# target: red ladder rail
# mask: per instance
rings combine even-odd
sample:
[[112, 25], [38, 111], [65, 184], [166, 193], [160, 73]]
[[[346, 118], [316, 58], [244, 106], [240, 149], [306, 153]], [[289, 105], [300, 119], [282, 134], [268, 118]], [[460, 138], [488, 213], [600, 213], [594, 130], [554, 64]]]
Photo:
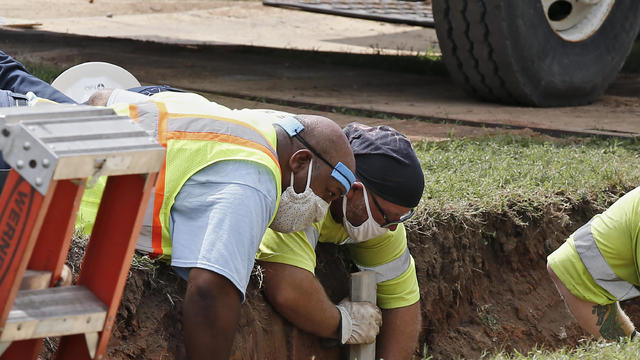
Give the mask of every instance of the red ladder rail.
[[[44, 337], [60, 336], [56, 359], [103, 359], [123, 291], [147, 204], [164, 159], [164, 150], [153, 137], [128, 118], [115, 115], [111, 109], [78, 106], [37, 109], [0, 110], [0, 149], [12, 168], [0, 197], [0, 360], [37, 359], [41, 351]], [[54, 287], [61, 274], [70, 246], [77, 214], [87, 179], [99, 175], [108, 176], [104, 193], [86, 250], [76, 286]], [[51, 275], [48, 289], [18, 290], [27, 269]]]

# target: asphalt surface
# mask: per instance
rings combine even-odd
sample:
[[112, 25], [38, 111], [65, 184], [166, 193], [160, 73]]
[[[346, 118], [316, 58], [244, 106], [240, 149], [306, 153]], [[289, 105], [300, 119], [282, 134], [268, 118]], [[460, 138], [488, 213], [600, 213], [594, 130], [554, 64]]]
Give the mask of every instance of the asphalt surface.
[[174, 0], [161, 2], [118, 0], [73, 6], [35, 0], [29, 18], [19, 17], [26, 12], [18, 6], [5, 10], [5, 22], [15, 23], [41, 23], [33, 30], [0, 30], [0, 48], [22, 60], [52, 63], [64, 68], [86, 61], [108, 61], [127, 68], [144, 84], [167, 84], [203, 93], [230, 107], [277, 107], [294, 112], [307, 112], [327, 115], [342, 123], [354, 121], [391, 124], [416, 137], [445, 137], [453, 131], [461, 135], [483, 133], [491, 129], [526, 129], [555, 134], [594, 134], [608, 136], [633, 137], [640, 135], [640, 77], [633, 75], [621, 75], [604, 97], [590, 106], [544, 109], [497, 105], [478, 101], [464, 94], [447, 76], [416, 73], [403, 68], [403, 60], [380, 68], [378, 53], [415, 56], [418, 46], [438, 52], [433, 29], [267, 7], [252, 1], [201, 1], [181, 2]]

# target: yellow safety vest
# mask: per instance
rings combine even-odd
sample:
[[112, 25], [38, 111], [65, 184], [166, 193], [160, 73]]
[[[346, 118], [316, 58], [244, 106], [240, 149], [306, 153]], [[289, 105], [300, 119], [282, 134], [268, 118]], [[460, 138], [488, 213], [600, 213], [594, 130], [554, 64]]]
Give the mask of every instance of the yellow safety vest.
[[[273, 123], [277, 118], [268, 116], [260, 117], [254, 112], [234, 112], [195, 94], [166, 92], [154, 95], [148, 103], [113, 107], [118, 114], [130, 116], [154, 137], [167, 149], [165, 162], [160, 172], [153, 196], [153, 219], [151, 239], [140, 238], [139, 242], [151, 242], [143, 247], [152, 249], [151, 256], [169, 256], [171, 252], [171, 241], [169, 227], [170, 210], [180, 189], [191, 176], [205, 167], [219, 161], [228, 160], [239, 160], [252, 161], [263, 165], [270, 169], [276, 182], [277, 196], [276, 209], [279, 203], [281, 191], [281, 173], [276, 152], [277, 140]], [[86, 191], [81, 208], [84, 213], [96, 212], [102, 189], [101, 185]]]

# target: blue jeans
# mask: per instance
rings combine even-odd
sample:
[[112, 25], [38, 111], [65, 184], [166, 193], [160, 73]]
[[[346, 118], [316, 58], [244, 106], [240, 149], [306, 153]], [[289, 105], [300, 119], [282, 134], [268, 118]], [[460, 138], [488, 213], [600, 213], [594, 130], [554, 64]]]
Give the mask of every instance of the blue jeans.
[[21, 94], [15, 93], [11, 91], [7, 90], [0, 90], [0, 107], [6, 107], [27, 106], [28, 101], [26, 96]]

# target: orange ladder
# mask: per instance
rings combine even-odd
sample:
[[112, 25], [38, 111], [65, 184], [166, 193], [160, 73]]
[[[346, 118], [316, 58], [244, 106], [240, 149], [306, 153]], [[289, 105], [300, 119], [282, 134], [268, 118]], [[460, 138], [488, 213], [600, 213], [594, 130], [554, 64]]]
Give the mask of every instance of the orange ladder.
[[[0, 111], [0, 148], [5, 159], [12, 167], [0, 197], [0, 352], [2, 360], [38, 359], [45, 337], [60, 337], [56, 359], [104, 359], [109, 339], [123, 291], [147, 203], [164, 158], [164, 147], [128, 117], [117, 116], [112, 109], [62, 105], [30, 108], [4, 109]], [[75, 286], [53, 287], [59, 278], [70, 247], [76, 216], [87, 179], [108, 176], [104, 193]], [[48, 274], [46, 287], [33, 290], [18, 290], [26, 274]]]

